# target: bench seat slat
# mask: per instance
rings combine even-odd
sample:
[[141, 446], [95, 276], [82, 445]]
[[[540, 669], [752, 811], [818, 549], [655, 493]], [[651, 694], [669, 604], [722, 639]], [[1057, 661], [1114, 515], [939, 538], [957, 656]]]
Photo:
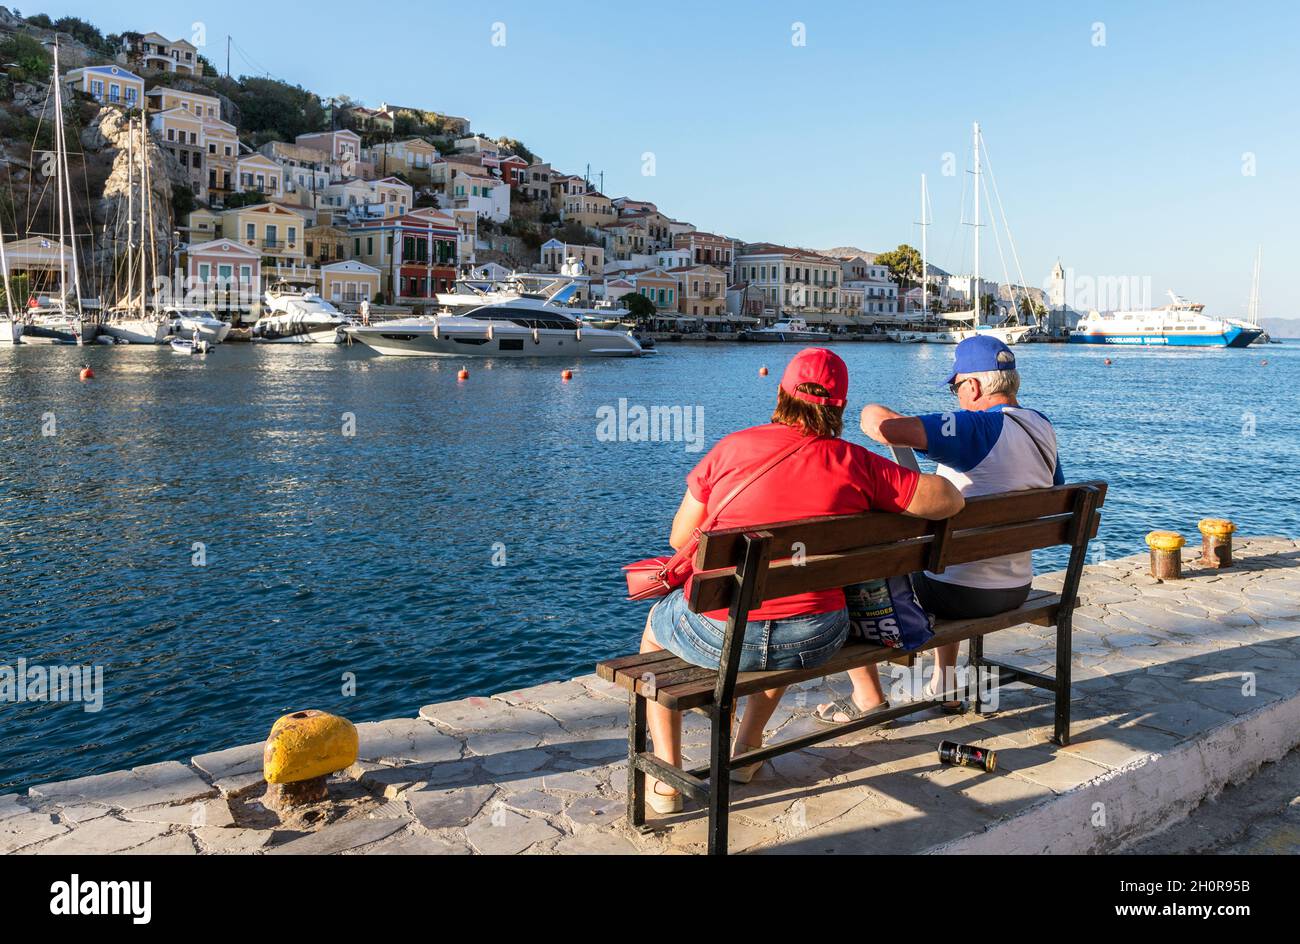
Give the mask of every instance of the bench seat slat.
[[[761, 526], [772, 535], [771, 556], [775, 561], [791, 556], [795, 542], [801, 544], [809, 555], [833, 554], [868, 545], [886, 544], [927, 535], [932, 532], [933, 522], [880, 512], [868, 512], [861, 515], [818, 517]], [[972, 497], [952, 520], [954, 531], [994, 527], [1053, 515], [1071, 513], [1080, 484], [1071, 484], [1006, 494]], [[743, 534], [757, 526], [741, 527], [716, 530], [703, 535], [694, 564], [697, 571], [714, 570], [734, 565], [739, 558]], [[1098, 488], [1098, 506], [1104, 503], [1106, 482], [1095, 481], [1081, 484]]]
[[[864, 579], [903, 575], [926, 568], [929, 556], [929, 538], [916, 538], [888, 545], [871, 545], [831, 555], [809, 555], [796, 564], [792, 560], [774, 561], [769, 567], [762, 585], [761, 599], [765, 601], [800, 593], [846, 586]], [[1013, 553], [1047, 548], [1067, 543], [1072, 522], [1071, 515], [1055, 515], [1033, 521], [954, 533], [949, 539], [944, 556], [945, 565], [965, 563]], [[733, 567], [694, 575], [688, 605], [693, 612], [707, 612], [727, 608], [737, 587]], [[1096, 513], [1088, 536], [1095, 535], [1101, 517]]]
[[[735, 693], [739, 697], [758, 691], [834, 674], [861, 666], [896, 660], [909, 654], [898, 650], [861, 643], [849, 643], [828, 662], [809, 669], [739, 673]], [[935, 635], [919, 652], [1024, 623], [1052, 625], [1060, 604], [1060, 596], [1050, 591], [1036, 590], [1031, 592], [1024, 605], [1016, 610], [994, 616], [967, 620], [940, 621], [936, 623]], [[717, 674], [715, 670], [696, 666], [667, 653], [667, 658], [655, 660], [656, 692], [653, 699], [671, 709], [680, 710], [703, 706], [712, 701]], [[644, 662], [619, 669], [614, 663], [625, 663], [627, 656], [597, 664], [599, 677], [632, 691], [640, 691]], [[683, 672], [679, 680], [669, 680]]]

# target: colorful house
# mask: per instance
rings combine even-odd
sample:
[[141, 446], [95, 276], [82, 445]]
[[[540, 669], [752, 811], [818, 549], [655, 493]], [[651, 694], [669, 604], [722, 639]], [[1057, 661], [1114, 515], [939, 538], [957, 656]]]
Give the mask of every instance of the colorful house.
[[363, 301], [371, 301], [379, 294], [381, 273], [379, 269], [356, 260], [345, 260], [320, 266], [320, 295], [340, 307], [349, 308], [357, 306]]
[[142, 78], [117, 65], [102, 65], [72, 69], [64, 77], [64, 86], [71, 92], [84, 94], [101, 104], [119, 105], [128, 109], [140, 108], [145, 98], [145, 84]]
[[264, 194], [271, 200], [281, 200], [285, 191], [284, 173], [281, 165], [262, 154], [257, 152], [240, 156], [236, 162], [236, 189], [240, 192], [254, 192]]
[[431, 300], [437, 293], [451, 291], [457, 276], [457, 255], [458, 229], [456, 220], [450, 215], [431, 209], [419, 209], [401, 216], [355, 222], [347, 229], [353, 241], [352, 258], [379, 270], [381, 274], [380, 294], [388, 303], [409, 304]]
[[198, 297], [191, 297], [192, 303], [234, 316], [236, 322], [252, 317], [258, 311], [261, 280], [261, 258], [256, 251], [227, 238], [220, 238], [190, 246], [186, 252], [186, 272], [189, 284], [189, 293], [198, 293]]
[[196, 46], [183, 39], [170, 40], [155, 31], [144, 34], [126, 34], [123, 39], [122, 51], [128, 61], [136, 65], [146, 73], [168, 72], [193, 76], [201, 73]]
[[276, 266], [301, 266], [305, 260], [303, 237], [308, 222], [304, 213], [277, 203], [262, 203], [228, 210], [221, 215], [222, 236], [254, 251], [261, 257], [264, 271]]

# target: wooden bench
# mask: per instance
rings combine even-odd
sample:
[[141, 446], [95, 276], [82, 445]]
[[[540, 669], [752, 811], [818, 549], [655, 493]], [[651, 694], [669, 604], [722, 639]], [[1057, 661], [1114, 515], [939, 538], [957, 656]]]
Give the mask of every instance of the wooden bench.
[[[996, 687], [1019, 681], [1055, 692], [1054, 741], [1064, 747], [1069, 741], [1071, 619], [1089, 540], [1097, 534], [1107, 484], [1092, 482], [971, 498], [955, 517], [935, 522], [883, 513], [818, 518], [705, 533], [699, 545], [688, 606], [694, 613], [728, 609], [720, 670], [698, 667], [664, 651], [623, 656], [597, 663], [598, 676], [629, 690], [628, 823], [643, 828], [647, 772], [708, 806], [708, 853], [726, 854], [730, 771], [931, 707], [946, 695], [870, 712], [863, 718], [764, 747], [732, 761], [731, 728], [735, 701], [748, 694], [887, 661], [911, 662], [917, 652], [969, 639], [971, 668], [996, 670]], [[947, 566], [1063, 545], [1071, 548], [1061, 593], [1034, 590], [1021, 608], [991, 617], [937, 622], [933, 639], [913, 653], [862, 643], [847, 643], [828, 664], [790, 671], [737, 672], [748, 612], [764, 600], [924, 570], [941, 574]], [[674, 710], [699, 710], [711, 718], [710, 764], [690, 770], [667, 765], [646, 750], [646, 703], [648, 699]], [[1021, 624], [1056, 626], [1056, 672], [1050, 677], [985, 659], [982, 642], [986, 634]]]

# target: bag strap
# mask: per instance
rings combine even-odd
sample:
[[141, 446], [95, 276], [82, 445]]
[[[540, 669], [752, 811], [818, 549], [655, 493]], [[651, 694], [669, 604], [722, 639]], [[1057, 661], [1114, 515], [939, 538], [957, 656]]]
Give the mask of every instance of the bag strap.
[[1031, 431], [1027, 423], [1013, 413], [1005, 409], [1000, 411], [1004, 417], [1011, 419], [1025, 433], [1036, 448], [1047, 467], [1049, 476], [1055, 476], [1056, 463], [1053, 457], [1049, 456], [1047, 452], [1037, 438]]
[[711, 529], [723, 510], [747, 488], [777, 465], [812, 441], [818, 438], [814, 436], [801, 436], [799, 440], [779, 452], [735, 487], [701, 525], [694, 530], [691, 538], [673, 556], [665, 565], [665, 570], [669, 569], [686, 554], [693, 555], [702, 534]]
[[781, 462], [795, 453], [817, 437], [811, 436], [801, 436], [799, 440], [787, 448], [782, 450], [735, 487], [722, 501], [704, 523], [696, 530], [697, 534], [709, 530], [727, 506], [747, 488]]

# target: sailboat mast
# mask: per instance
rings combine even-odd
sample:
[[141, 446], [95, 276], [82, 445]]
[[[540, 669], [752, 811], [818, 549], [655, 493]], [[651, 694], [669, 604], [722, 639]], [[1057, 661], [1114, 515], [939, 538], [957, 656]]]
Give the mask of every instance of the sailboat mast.
[[54, 129], [55, 141], [54, 145], [57, 218], [58, 227], [59, 283], [59, 305], [61, 310], [66, 310], [67, 272], [64, 238], [65, 229], [61, 163], [62, 159], [59, 130], [61, 110], [58, 73], [58, 44], [56, 38], [53, 49], [52, 80], [55, 104]]
[[1262, 246], [1258, 246], [1252, 280], [1252, 285], [1248, 316], [1250, 323], [1254, 326], [1259, 326], [1258, 310], [1259, 302], [1259, 286], [1262, 251]]
[[3, 286], [5, 295], [7, 311], [10, 322], [15, 321], [15, 314], [9, 277], [6, 252], [4, 246], [4, 237], [2, 221], [0, 221], [0, 272], [3, 278]]
[[[60, 184], [67, 202], [67, 220], [71, 241], [70, 247], [76, 308], [79, 318], [82, 312], [81, 305], [81, 290], [76, 242], [75, 223], [73, 212], [70, 179], [68, 168], [61, 90], [58, 69], [58, 46], [56, 41], [54, 52], [54, 69], [56, 120], [56, 138], [61, 176]], [[60, 230], [60, 243], [62, 247], [63, 229], [61, 225]], [[61, 265], [63, 260], [61, 248]]]
[[921, 173], [921, 219], [920, 223], [922, 238], [922, 320], [928, 319], [928, 257], [927, 234], [928, 230], [927, 213], [927, 188], [926, 175]]
[[973, 126], [974, 178], [974, 253], [972, 285], [973, 315], [973, 328], [977, 329], [981, 320], [981, 292], [982, 284], [980, 278], [980, 199], [981, 177], [980, 140], [978, 121]]
[[134, 189], [135, 185], [134, 162], [134, 118], [128, 118], [128, 186], [127, 243], [126, 290], [128, 300], [134, 279]]

